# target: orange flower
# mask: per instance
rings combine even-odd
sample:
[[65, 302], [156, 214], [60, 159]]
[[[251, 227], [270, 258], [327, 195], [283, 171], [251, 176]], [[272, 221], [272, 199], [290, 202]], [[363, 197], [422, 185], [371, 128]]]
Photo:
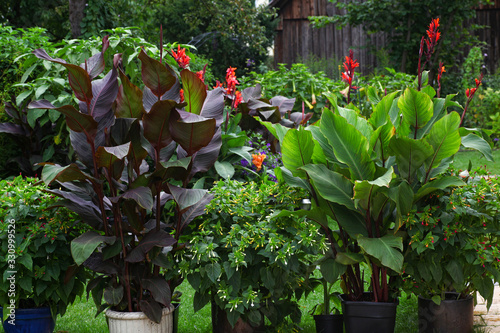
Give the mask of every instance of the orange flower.
[[180, 103], [183, 103], [185, 99], [184, 97], [184, 93], [183, 89], [180, 89]]
[[252, 162], [256, 167], [258, 172], [259, 171], [260, 171], [262, 167], [262, 164], [266, 157], [266, 155], [261, 153], [257, 154], [252, 154], [252, 158], [253, 158]]

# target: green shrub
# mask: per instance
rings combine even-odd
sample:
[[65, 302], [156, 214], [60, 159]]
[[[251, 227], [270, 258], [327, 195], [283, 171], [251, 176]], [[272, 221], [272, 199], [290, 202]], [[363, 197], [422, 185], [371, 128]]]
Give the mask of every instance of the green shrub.
[[[38, 179], [19, 176], [12, 180], [6, 180], [0, 181], [0, 238], [1, 242], [0, 255], [4, 260], [0, 261], [0, 267], [4, 273], [0, 281], [0, 304], [5, 305], [10, 304], [13, 299], [17, 308], [22, 308], [44, 306], [50, 306], [54, 314], [64, 314], [68, 305], [74, 303], [76, 296], [82, 296], [85, 286], [87, 273], [76, 265], [73, 260], [70, 249], [70, 242], [79, 235], [83, 227], [75, 221], [75, 214], [64, 208], [56, 207], [58, 201], [51, 195], [45, 192], [47, 186], [37, 183]], [[14, 295], [10, 294], [12, 287], [9, 279], [13, 275], [15, 280], [15, 286]]]

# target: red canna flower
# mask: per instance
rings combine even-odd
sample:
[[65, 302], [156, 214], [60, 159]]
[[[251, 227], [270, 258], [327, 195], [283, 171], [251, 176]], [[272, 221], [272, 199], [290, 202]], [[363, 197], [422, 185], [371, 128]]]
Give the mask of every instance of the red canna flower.
[[190, 57], [185, 54], [186, 49], [184, 48], [181, 49], [180, 45], [178, 45], [178, 48], [177, 53], [173, 50], [171, 50], [173, 56], [176, 61], [181, 68], [184, 69], [188, 67], [189, 66], [190, 58]]
[[197, 73], [196, 71], [196, 75], [202, 82], [206, 82], [204, 80], [204, 71], [198, 71]]
[[441, 78], [443, 73], [446, 72], [445, 69], [445, 68], [442, 62], [440, 62], [439, 65], [437, 76], [438, 88], [437, 93], [437, 97], [440, 98], [441, 84]]
[[427, 47], [426, 54], [426, 62], [429, 62], [431, 60], [431, 56], [434, 52], [436, 46], [441, 34], [438, 30], [439, 26], [439, 18], [437, 18], [432, 20], [429, 26], [429, 28], [426, 32], [428, 37], [425, 41]]
[[229, 95], [231, 95], [235, 93], [236, 89], [236, 85], [240, 83], [237, 81], [235, 72], [236, 68], [230, 67], [229, 67], [226, 72], [226, 93]]
[[235, 94], [234, 103], [233, 101], [234, 108], [237, 108], [239, 104], [243, 101], [241, 92], [240, 91], [236, 91]]
[[217, 80], [216, 79], [216, 84], [213, 88], [215, 89], [221, 87], [223, 87], [223, 84]]
[[464, 118], [465, 115], [469, 105], [472, 100], [474, 95], [476, 91], [479, 87], [481, 85], [484, 74], [481, 73], [480, 77], [475, 79], [475, 81], [476, 87], [472, 88], [467, 88], [465, 92], [467, 99], [461, 118], [460, 125], [462, 125]]
[[346, 56], [343, 64], [345, 71], [346, 72], [342, 72], [342, 78], [347, 84], [348, 82], [349, 87], [347, 95], [347, 102], [349, 105], [350, 101], [350, 95], [351, 89], [355, 89], [357, 88], [352, 86], [352, 81], [354, 76], [354, 72], [356, 67], [359, 67], [359, 63], [355, 60], [353, 58], [353, 53], [352, 49], [350, 50], [349, 51], [349, 56]]

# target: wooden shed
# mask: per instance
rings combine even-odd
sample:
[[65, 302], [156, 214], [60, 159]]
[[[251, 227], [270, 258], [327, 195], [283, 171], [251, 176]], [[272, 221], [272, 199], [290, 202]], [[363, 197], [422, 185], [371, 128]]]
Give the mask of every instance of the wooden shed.
[[[318, 29], [312, 27], [308, 19], [309, 16], [331, 16], [343, 13], [335, 5], [327, 0], [272, 0], [269, 5], [278, 9], [279, 21], [274, 47], [274, 58], [275, 64], [281, 63], [292, 64], [301, 59], [307, 59], [311, 54], [323, 58], [333, 58], [341, 59], [349, 53], [349, 49], [354, 49], [355, 57], [363, 66], [359, 67], [363, 74], [367, 74], [374, 68], [380, 66], [372, 48], [367, 47], [366, 33], [361, 26], [352, 27], [348, 25], [340, 30], [331, 25]], [[480, 40], [486, 42], [489, 46], [486, 59], [488, 68], [493, 72], [498, 67], [500, 56], [500, 0], [495, 0], [493, 5], [476, 7], [477, 14], [475, 19], [469, 21], [468, 24], [485, 25], [489, 27], [476, 32]], [[386, 45], [386, 33], [370, 34], [372, 46], [378, 51]]]

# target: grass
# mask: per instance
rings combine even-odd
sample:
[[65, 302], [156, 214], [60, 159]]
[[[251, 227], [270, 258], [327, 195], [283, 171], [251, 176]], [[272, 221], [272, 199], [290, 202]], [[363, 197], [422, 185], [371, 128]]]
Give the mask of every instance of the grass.
[[500, 150], [494, 150], [493, 152], [494, 162], [488, 161], [482, 156], [482, 154], [476, 151], [462, 151], [458, 152], [455, 156], [454, 162], [454, 166], [458, 169], [467, 170], [470, 160], [472, 163], [473, 169], [482, 166], [486, 165], [486, 168], [493, 174], [500, 175], [500, 163], [498, 163], [500, 160]]
[[[57, 317], [55, 333], [99, 333], [108, 332], [105, 318], [103, 314], [98, 315], [95, 319], [95, 306], [91, 298], [88, 302], [84, 296], [69, 307], [67, 313], [62, 317]], [[183, 294], [182, 298], [183, 302], [180, 309], [178, 333], [211, 333], [211, 311], [209, 304], [202, 309], [194, 314], [191, 300], [194, 296], [194, 291], [186, 281], [179, 288]], [[408, 297], [401, 297], [397, 312], [396, 327], [395, 333], [418, 333], [417, 306], [416, 296]], [[301, 300], [300, 304], [302, 308], [302, 320], [300, 324], [300, 332], [307, 333], [315, 333], [315, 325], [312, 316], [308, 314], [314, 305], [322, 301], [322, 293], [319, 289], [317, 292], [313, 293], [305, 300]], [[5, 332], [0, 327], [0, 333]]]

